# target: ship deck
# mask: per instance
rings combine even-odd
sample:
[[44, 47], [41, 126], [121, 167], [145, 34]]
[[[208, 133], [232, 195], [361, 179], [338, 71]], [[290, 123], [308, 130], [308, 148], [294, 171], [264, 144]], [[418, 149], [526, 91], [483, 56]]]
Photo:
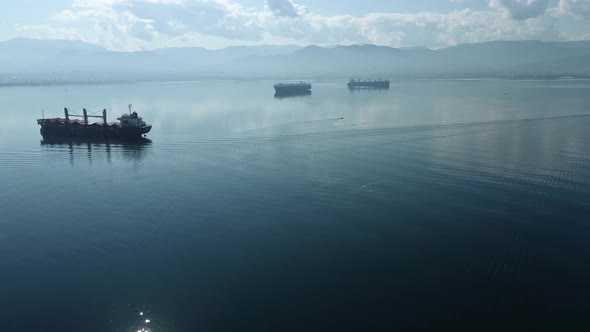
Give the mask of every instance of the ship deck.
[[[43, 125], [63, 125], [70, 124], [84, 126], [103, 126], [106, 125], [102, 122], [94, 122], [86, 124], [83, 120], [76, 119], [72, 119], [68, 120], [63, 118], [47, 118], [43, 119], [39, 119], [37, 120], [38, 124]], [[119, 122], [107, 122], [106, 126], [119, 126]]]

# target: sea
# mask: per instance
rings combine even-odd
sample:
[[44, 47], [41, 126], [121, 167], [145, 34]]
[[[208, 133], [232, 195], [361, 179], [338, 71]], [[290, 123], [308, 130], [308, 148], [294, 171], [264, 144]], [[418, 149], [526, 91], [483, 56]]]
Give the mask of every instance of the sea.
[[[259, 331], [433, 331], [588, 330], [590, 321], [590, 80], [480, 80], [393, 80], [389, 90], [347, 90], [346, 80], [312, 80], [312, 95], [276, 98], [271, 80], [170, 82], [0, 87], [0, 331], [110, 332]], [[63, 107], [80, 114], [83, 108], [96, 115], [106, 108], [110, 122], [127, 111], [129, 106], [154, 127], [142, 141], [44, 141], [35, 120], [63, 116]]]

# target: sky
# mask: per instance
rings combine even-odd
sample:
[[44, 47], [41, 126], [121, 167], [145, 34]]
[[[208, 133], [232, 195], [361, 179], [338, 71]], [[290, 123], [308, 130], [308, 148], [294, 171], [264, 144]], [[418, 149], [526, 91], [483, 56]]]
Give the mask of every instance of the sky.
[[400, 47], [422, 46], [440, 48], [465, 43], [483, 42], [493, 40], [535, 40], [552, 41], [590, 40], [590, 0], [50, 0], [0, 0], [0, 41], [20, 37], [30, 38], [79, 40], [100, 45], [108, 49], [124, 51], [145, 50], [168, 47], [194, 46], [216, 49], [234, 45], [291, 44], [303, 45], [372, 44]]

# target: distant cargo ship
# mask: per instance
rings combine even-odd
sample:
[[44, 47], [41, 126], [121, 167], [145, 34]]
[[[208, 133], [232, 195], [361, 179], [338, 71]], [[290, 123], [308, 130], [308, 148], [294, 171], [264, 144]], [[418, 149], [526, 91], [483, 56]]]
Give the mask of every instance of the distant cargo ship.
[[390, 81], [388, 80], [359, 80], [351, 79], [348, 83], [348, 87], [351, 89], [358, 88], [366, 88], [385, 89], [389, 89], [390, 85]]
[[278, 83], [274, 85], [274, 88], [277, 96], [294, 95], [299, 95], [310, 94], [312, 87], [311, 83], [303, 82], [297, 83]]
[[[152, 126], [146, 123], [136, 112], [132, 112], [130, 104], [129, 107], [129, 114], [124, 114], [118, 118], [119, 122], [107, 122], [107, 115], [106, 110], [102, 110], [102, 115], [89, 115], [85, 108], [82, 115], [70, 114], [68, 109], [64, 108], [65, 118], [58, 118], [38, 119], [37, 122], [41, 127], [40, 132], [44, 138], [102, 138], [129, 139], [140, 138], [151, 130]], [[102, 122], [89, 123], [88, 118], [101, 118]], [[70, 119], [70, 117], [77, 117], [83, 119]]]

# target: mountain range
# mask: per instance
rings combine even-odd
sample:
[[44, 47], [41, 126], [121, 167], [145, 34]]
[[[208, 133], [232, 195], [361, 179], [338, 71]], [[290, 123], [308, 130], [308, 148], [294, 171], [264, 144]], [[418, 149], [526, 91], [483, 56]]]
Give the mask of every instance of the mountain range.
[[359, 45], [326, 47], [312, 46], [302, 47], [294, 45], [234, 46], [219, 50], [211, 50], [203, 48], [164, 48], [151, 51], [121, 52], [108, 50], [97, 45], [77, 41], [55, 40], [40, 40], [19, 38], [0, 43], [0, 83], [5, 84], [61, 82], [66, 81], [80, 82], [134, 80], [173, 80], [211, 78], [265, 78], [284, 79], [341, 78], [357, 77], [362, 78], [399, 78], [416, 77], [420, 78], [513, 77], [556, 77], [565, 76], [586, 77], [590, 76], [590, 41], [560, 42], [520, 41], [499, 41], [461, 45], [435, 50], [422, 47], [400, 48], [371, 45]]

